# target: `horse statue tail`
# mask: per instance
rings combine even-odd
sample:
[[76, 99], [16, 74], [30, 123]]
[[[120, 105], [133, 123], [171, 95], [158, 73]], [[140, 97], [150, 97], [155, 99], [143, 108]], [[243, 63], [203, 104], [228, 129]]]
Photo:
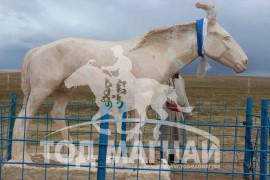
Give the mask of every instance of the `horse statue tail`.
[[30, 67], [30, 62], [32, 58], [33, 53], [39, 48], [33, 48], [35, 49], [31, 49], [26, 55], [23, 62], [21, 74], [21, 88], [23, 92], [24, 96], [23, 105], [23, 109], [24, 109], [27, 103], [29, 95], [30, 95], [31, 88], [30, 83], [30, 71], [29, 73]]

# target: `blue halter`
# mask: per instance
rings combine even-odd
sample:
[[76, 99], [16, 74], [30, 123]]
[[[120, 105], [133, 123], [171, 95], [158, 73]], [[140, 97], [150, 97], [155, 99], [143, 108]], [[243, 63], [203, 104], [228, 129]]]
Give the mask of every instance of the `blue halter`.
[[196, 22], [197, 38], [198, 51], [198, 55], [202, 57], [203, 55], [202, 51], [203, 45], [204, 33], [203, 31], [204, 27], [204, 18], [197, 20]]
[[205, 57], [203, 51], [203, 45], [207, 29], [207, 19], [205, 18], [203, 18], [196, 21], [197, 43], [198, 49], [198, 54], [201, 58], [197, 72], [197, 77], [202, 78], [204, 77], [207, 70], [211, 67], [207, 61], [206, 62]]

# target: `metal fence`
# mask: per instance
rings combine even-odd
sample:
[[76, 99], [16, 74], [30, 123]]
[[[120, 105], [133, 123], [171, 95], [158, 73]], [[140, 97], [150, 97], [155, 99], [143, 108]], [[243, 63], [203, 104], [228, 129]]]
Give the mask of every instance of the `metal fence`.
[[[136, 125], [143, 122], [137, 118], [130, 112], [124, 113], [121, 119], [113, 119], [108, 115], [109, 109], [105, 107], [102, 110], [102, 118], [96, 121], [103, 130], [101, 134], [94, 127], [91, 118], [99, 108], [92, 103], [76, 103], [68, 105], [66, 114], [67, 118], [55, 119], [48, 116], [52, 103], [45, 103], [35, 117], [23, 117], [17, 120], [32, 121], [29, 130], [29, 136], [25, 139], [12, 139], [13, 126], [18, 110], [22, 104], [16, 100], [16, 94], [12, 94], [12, 99], [2, 102], [0, 106], [1, 111], [0, 176], [3, 179], [123, 179], [236, 179], [242, 178], [249, 179], [270, 179], [269, 148], [268, 141], [269, 133], [268, 100], [262, 100], [261, 109], [261, 114], [253, 115], [253, 102], [251, 98], [247, 99], [246, 107], [242, 107], [238, 104], [234, 107], [227, 107], [225, 103], [223, 107], [196, 107], [191, 118], [184, 118], [182, 123], [169, 122], [152, 119], [145, 122], [143, 133], [127, 141], [126, 130], [130, 130]], [[185, 129], [179, 137], [186, 138], [186, 142], [181, 145], [176, 143], [172, 146], [162, 139], [167, 135], [171, 138], [177, 134], [161, 134], [158, 140], [153, 137], [153, 130], [156, 124], [168, 125], [160, 128], [171, 128], [175, 127]], [[25, 160], [19, 161], [13, 160], [11, 154], [13, 141], [22, 141], [31, 158], [31, 162]], [[68, 127], [68, 131], [74, 141], [63, 141], [54, 121], [65, 120]], [[81, 154], [72, 155], [72, 144]], [[122, 134], [117, 133], [117, 125], [120, 121]], [[122, 111], [126, 112], [123, 105]], [[26, 152], [22, 152], [24, 157]]]

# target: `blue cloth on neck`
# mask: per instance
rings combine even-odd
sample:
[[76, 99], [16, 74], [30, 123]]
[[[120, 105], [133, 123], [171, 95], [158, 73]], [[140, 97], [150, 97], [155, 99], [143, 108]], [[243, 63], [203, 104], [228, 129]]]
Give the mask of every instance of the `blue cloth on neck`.
[[204, 39], [203, 34], [204, 18], [197, 20], [196, 22], [197, 38], [198, 52], [199, 56], [203, 56], [202, 50], [203, 44], [203, 37]]

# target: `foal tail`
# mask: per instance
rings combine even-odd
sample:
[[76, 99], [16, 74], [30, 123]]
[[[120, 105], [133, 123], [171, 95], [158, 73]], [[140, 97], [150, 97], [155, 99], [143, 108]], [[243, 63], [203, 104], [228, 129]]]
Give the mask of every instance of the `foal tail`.
[[25, 56], [22, 67], [21, 74], [21, 88], [23, 92], [24, 96], [23, 105], [23, 109], [24, 109], [27, 103], [28, 99], [29, 96], [31, 91], [30, 80], [30, 62], [32, 58], [33, 53], [38, 49], [36, 48], [34, 48], [27, 52], [27, 54]]

